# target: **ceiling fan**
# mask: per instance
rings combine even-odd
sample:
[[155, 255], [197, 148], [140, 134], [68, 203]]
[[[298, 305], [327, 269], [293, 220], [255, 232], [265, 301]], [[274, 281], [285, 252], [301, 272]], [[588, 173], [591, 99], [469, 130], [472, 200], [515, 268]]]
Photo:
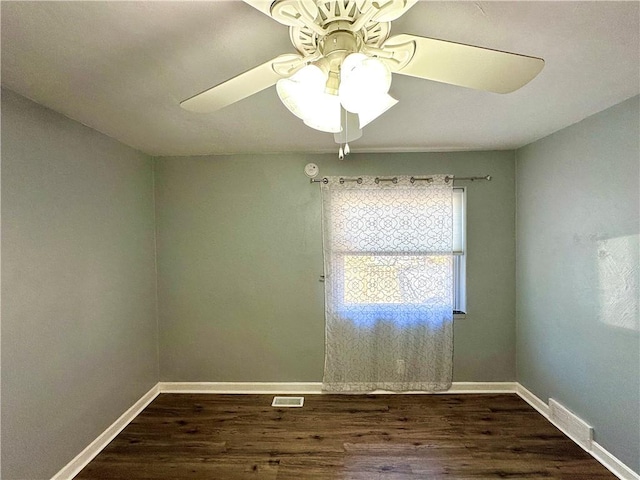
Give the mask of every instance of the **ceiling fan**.
[[406, 12], [419, 0], [243, 0], [248, 4], [289, 28], [291, 40], [298, 54], [284, 54], [185, 100], [180, 104], [186, 110], [205, 113], [216, 111], [276, 84], [278, 94], [287, 108], [312, 128], [333, 133], [343, 155], [342, 145], [361, 137], [364, 126], [397, 103], [388, 93], [391, 82], [391, 72], [469, 88], [499, 93], [511, 93], [531, 81], [544, 67], [544, 59], [409, 34], [390, 35], [390, 23]]

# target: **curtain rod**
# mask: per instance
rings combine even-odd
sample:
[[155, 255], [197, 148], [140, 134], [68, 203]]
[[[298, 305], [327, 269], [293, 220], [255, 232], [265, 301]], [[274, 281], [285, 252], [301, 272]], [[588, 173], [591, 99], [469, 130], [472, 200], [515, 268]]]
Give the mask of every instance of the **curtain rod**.
[[[454, 181], [473, 181], [482, 180], [491, 181], [492, 177], [491, 175], [486, 175], [484, 176], [456, 177], [457, 176], [445, 176], [445, 182]], [[340, 177], [340, 183], [349, 182], [353, 182], [362, 183], [362, 177], [350, 178], [346, 178]], [[378, 183], [382, 181], [390, 181], [396, 184], [397, 180], [397, 177], [383, 178], [385, 177], [376, 177], [375, 182]], [[431, 182], [433, 177], [412, 177], [410, 179], [411, 183], [418, 181], [424, 181]], [[321, 179], [310, 179], [310, 183], [321, 183], [328, 184], [328, 179], [326, 176]]]

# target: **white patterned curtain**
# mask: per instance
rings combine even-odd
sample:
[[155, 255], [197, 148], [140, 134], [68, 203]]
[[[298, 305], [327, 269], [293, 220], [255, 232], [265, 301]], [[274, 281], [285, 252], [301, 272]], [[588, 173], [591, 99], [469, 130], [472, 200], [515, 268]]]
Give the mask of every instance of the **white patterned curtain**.
[[453, 356], [453, 199], [452, 183], [443, 176], [432, 176], [430, 181], [399, 176], [392, 180], [363, 177], [359, 179], [330, 177], [322, 185], [325, 278], [326, 340], [323, 390], [333, 392], [368, 392], [378, 389], [394, 391], [443, 391], [451, 387]]

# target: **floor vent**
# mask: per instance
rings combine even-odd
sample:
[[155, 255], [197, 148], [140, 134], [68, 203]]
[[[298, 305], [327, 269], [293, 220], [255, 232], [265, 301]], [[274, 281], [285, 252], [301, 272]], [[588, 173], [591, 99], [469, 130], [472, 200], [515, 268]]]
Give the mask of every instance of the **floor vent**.
[[553, 399], [549, 399], [550, 415], [550, 420], [554, 423], [577, 443], [588, 451], [591, 449], [593, 430], [591, 426], [586, 423], [577, 416]]
[[272, 407], [302, 407], [304, 403], [304, 397], [290, 397], [276, 396], [273, 398]]

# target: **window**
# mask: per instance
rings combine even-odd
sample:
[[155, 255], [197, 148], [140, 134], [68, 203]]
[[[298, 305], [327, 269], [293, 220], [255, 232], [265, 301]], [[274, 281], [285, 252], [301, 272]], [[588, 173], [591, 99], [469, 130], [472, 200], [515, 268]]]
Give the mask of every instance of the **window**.
[[[424, 271], [435, 272], [440, 269], [453, 268], [453, 309], [455, 314], [464, 314], [466, 305], [465, 300], [465, 190], [461, 187], [453, 187], [453, 259], [450, 255], [424, 254], [401, 255], [383, 252], [384, 248], [375, 248], [371, 251], [356, 251], [349, 249], [336, 253], [336, 259], [341, 266], [338, 273], [341, 277], [338, 283], [341, 298], [339, 309], [344, 316], [354, 316], [356, 311], [370, 310], [380, 312], [385, 310], [385, 306], [389, 308], [403, 304], [408, 306], [428, 303], [432, 305], [445, 304], [444, 300], [450, 293], [451, 284], [429, 284], [419, 281]], [[363, 211], [372, 207], [351, 205], [352, 211], [363, 209], [361, 219], [372, 213]], [[400, 218], [397, 227], [402, 230], [404, 224]], [[356, 222], [357, 214], [350, 218]]]

